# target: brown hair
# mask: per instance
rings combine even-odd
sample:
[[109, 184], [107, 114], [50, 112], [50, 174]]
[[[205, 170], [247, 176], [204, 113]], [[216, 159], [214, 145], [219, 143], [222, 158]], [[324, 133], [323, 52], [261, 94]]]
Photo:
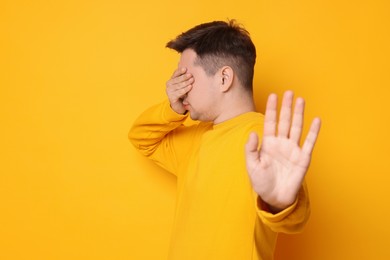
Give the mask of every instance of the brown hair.
[[252, 91], [252, 87], [254, 68], [256, 57], [256, 50], [247, 30], [235, 22], [235, 20], [231, 20], [227, 22], [221, 21], [215, 21], [198, 25], [183, 33], [167, 43], [166, 47], [173, 49], [180, 53], [187, 49], [191, 49], [195, 51], [198, 57], [196, 63], [202, 66], [205, 71], [208, 75], [213, 75], [223, 66], [230, 66], [236, 73], [238, 79], [247, 90]]

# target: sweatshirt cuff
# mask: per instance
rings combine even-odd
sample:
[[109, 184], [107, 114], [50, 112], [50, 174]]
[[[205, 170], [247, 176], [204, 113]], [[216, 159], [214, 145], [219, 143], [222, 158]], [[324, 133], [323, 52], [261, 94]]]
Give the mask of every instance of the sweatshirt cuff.
[[257, 202], [256, 200], [257, 210], [258, 214], [264, 221], [274, 223], [282, 221], [284, 219], [292, 213], [295, 209], [298, 203], [298, 197], [293, 204], [280, 212], [274, 214], [268, 211], [265, 204], [264, 203], [261, 199], [260, 196], [257, 196]]
[[163, 107], [162, 112], [162, 117], [168, 122], [174, 122], [183, 121], [188, 117], [188, 113], [187, 113], [183, 115], [177, 113], [171, 108], [169, 100], [167, 100], [162, 103]]

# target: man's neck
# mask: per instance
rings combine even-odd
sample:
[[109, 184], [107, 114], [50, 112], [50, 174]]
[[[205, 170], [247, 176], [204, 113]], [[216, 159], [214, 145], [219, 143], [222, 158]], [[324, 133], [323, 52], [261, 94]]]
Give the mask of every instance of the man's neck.
[[247, 97], [242, 97], [234, 99], [232, 99], [228, 102], [225, 102], [226, 105], [222, 108], [222, 112], [214, 119], [213, 124], [215, 125], [236, 117], [240, 115], [248, 112], [252, 112], [256, 111], [255, 105], [253, 99], [253, 97], [248, 95]]

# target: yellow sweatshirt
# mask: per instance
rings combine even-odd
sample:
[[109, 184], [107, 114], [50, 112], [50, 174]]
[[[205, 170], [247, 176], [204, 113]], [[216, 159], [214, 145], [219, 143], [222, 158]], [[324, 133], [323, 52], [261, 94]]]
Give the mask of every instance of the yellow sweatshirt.
[[190, 126], [182, 125], [187, 116], [175, 113], [170, 107], [169, 102], [165, 102], [146, 110], [135, 122], [129, 133], [129, 139], [140, 152], [168, 171], [177, 176], [178, 189], [176, 210], [168, 259], [173, 260], [245, 260], [272, 259], [278, 232], [293, 233], [299, 232], [307, 221], [310, 211], [306, 185], [302, 187], [295, 203], [288, 208], [277, 214], [272, 214], [266, 211], [257, 195], [253, 190], [246, 170], [244, 147], [250, 132], [255, 131], [262, 137], [263, 121], [263, 115], [255, 112], [249, 112], [216, 125], [203, 122]]

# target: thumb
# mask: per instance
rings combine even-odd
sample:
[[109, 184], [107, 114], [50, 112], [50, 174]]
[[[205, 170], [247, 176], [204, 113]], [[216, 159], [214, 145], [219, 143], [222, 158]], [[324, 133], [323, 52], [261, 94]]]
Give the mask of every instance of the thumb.
[[258, 135], [256, 133], [252, 132], [251, 134], [250, 132], [249, 138], [245, 146], [246, 158], [247, 164], [249, 167], [249, 163], [253, 162], [257, 162], [259, 159], [258, 143], [259, 143], [258, 139]]

